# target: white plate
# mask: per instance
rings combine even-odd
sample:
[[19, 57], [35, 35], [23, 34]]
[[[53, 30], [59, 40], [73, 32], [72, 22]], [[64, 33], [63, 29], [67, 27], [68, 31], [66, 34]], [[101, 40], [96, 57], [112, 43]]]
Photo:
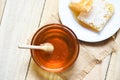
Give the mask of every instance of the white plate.
[[76, 35], [78, 38], [80, 40], [88, 42], [97, 42], [102, 41], [110, 37], [118, 31], [120, 27], [120, 7], [119, 9], [120, 4], [120, 0], [109, 0], [109, 2], [110, 2], [114, 5], [115, 9], [115, 11], [112, 17], [105, 27], [101, 32], [97, 33], [98, 32], [93, 32], [83, 27], [75, 21], [75, 20], [71, 12], [71, 11], [68, 6], [71, 0], [59, 0], [59, 14], [62, 24], [66, 25], [68, 27], [72, 30], [73, 30]]

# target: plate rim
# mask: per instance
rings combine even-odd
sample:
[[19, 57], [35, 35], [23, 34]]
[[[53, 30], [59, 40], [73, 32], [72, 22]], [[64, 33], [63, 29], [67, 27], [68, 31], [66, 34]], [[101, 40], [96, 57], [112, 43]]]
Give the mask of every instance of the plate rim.
[[[59, 9], [58, 7], [59, 11], [59, 17], [63, 25], [65, 25], [71, 29], [71, 30], [75, 33], [79, 40], [86, 42], [98, 42], [103, 41], [109, 38], [115, 34], [120, 28], [120, 24], [118, 25], [116, 26], [118, 26], [113, 33], [112, 31], [111, 34], [112, 35], [106, 35], [108, 36], [98, 39], [96, 39], [94, 40], [95, 39], [91, 40], [87, 39], [87, 40], [80, 38], [76, 32], [72, 29], [70, 28], [72, 27], [70, 27], [67, 25], [66, 25], [66, 21], [65, 23], [63, 19], [61, 16], [62, 16], [61, 11], [61, 6], [62, 4], [60, 4], [64, 1], [65, 3], [66, 1], [70, 2], [70, 0], [59, 0]], [[72, 13], [69, 13], [73, 16], [71, 17], [74, 18]], [[78, 24], [76, 20], [74, 20], [76, 24], [77, 23]], [[102, 32], [103, 31], [96, 33], [98, 34]], [[93, 31], [90, 32], [95, 33]], [[81, 26], [80, 23], [79, 26]], [[88, 30], [87, 28], [86, 30]], [[63, 4], [63, 5], [64, 5], [65, 4]], [[114, 15], [114, 14], [113, 13], [113, 15]], [[104, 29], [103, 28], [103, 30], [104, 30]]]

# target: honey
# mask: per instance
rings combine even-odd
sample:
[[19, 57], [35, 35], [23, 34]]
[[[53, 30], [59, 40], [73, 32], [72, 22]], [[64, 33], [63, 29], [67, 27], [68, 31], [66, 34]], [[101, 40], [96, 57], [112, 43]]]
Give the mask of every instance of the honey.
[[70, 29], [63, 25], [59, 24], [51, 24], [47, 25], [39, 29], [33, 37], [31, 44], [34, 45], [39, 45], [43, 43], [51, 43], [54, 47], [54, 51], [50, 53], [40, 50], [31, 50], [32, 56], [35, 62], [42, 68], [48, 71], [57, 72], [63, 71], [72, 65], [76, 59], [78, 55], [79, 51], [79, 43], [77, 37], [75, 35]]

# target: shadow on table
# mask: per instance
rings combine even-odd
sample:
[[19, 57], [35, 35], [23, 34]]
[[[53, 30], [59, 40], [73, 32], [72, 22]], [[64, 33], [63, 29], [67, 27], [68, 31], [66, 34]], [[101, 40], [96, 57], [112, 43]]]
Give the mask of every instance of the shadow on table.
[[72, 69], [73, 66], [67, 70], [63, 72], [58, 73], [54, 73], [46, 71], [36, 65], [34, 61], [32, 59], [31, 66], [31, 70], [34, 70], [34, 73], [31, 74], [37, 75], [35, 76], [41, 80], [68, 80], [71, 75], [73, 74], [71, 69]]

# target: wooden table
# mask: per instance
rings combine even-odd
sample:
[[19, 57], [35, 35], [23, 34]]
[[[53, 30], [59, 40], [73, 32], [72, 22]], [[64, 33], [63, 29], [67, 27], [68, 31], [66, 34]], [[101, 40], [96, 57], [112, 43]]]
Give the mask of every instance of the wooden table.
[[[54, 14], [58, 14], [58, 0], [0, 0], [0, 80], [43, 80], [40, 75], [45, 74], [43, 73], [38, 73], [38, 67], [34, 63], [31, 57], [29, 50], [24, 50], [18, 49], [18, 44], [21, 43], [25, 44], [30, 41], [29, 40], [30, 36], [37, 28], [42, 26], [49, 18], [49, 16], [53, 16], [54, 18]], [[119, 73], [120, 75], [120, 51], [118, 48], [118, 51], [114, 54], [111, 55], [106, 58], [105, 59], [102, 64], [98, 65], [96, 65], [94, 69], [86, 76], [84, 80], [120, 80]], [[117, 39], [116, 41], [119, 46], [120, 44], [120, 43]], [[54, 74], [50, 74], [52, 78], [53, 76], [54, 78]], [[117, 35], [118, 39], [120, 36], [120, 35]], [[48, 77], [46, 76], [44, 75], [44, 77]], [[52, 80], [54, 79], [50, 79], [48, 80]]]

